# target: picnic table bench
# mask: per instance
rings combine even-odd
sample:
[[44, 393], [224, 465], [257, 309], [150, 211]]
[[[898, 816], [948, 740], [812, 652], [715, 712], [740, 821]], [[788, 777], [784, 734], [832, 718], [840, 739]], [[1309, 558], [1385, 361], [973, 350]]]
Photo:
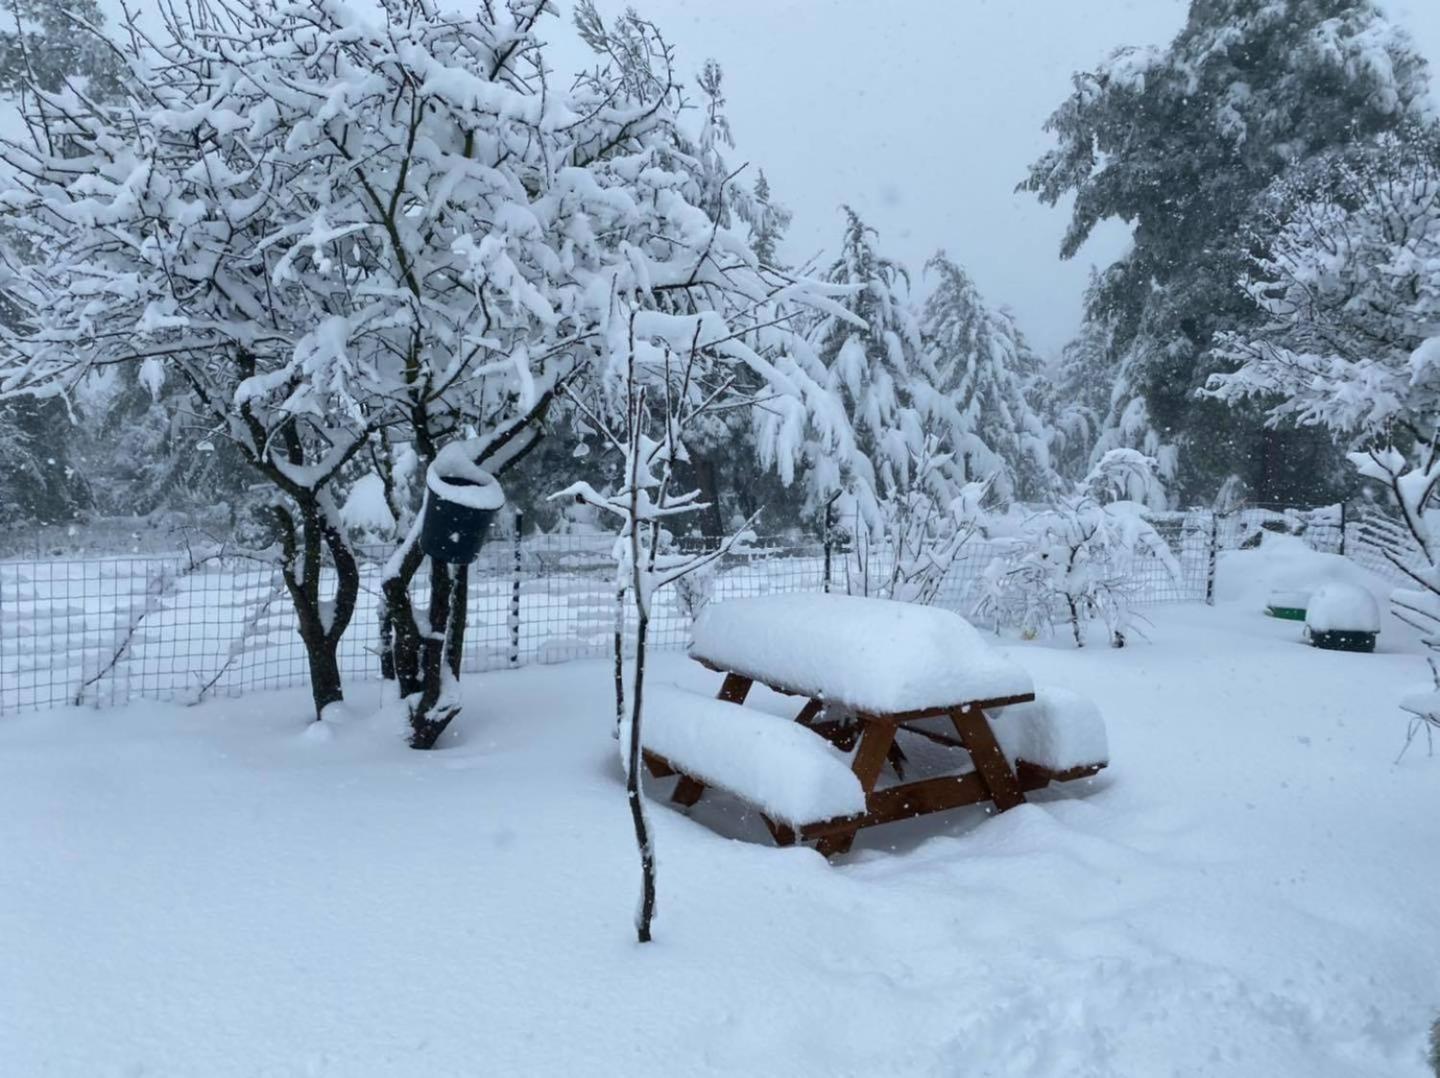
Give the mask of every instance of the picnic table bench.
[[[643, 739], [643, 762], [654, 777], [679, 777], [669, 799], [678, 806], [693, 806], [714, 786], [756, 806], [778, 846], [813, 841], [826, 857], [844, 854], [862, 828], [988, 801], [1000, 813], [1024, 802], [1026, 792], [1096, 774], [1108, 763], [1103, 722], [1088, 701], [1059, 690], [1036, 691], [1030, 676], [991, 647], [968, 622], [949, 611], [884, 600], [830, 595], [781, 595], [723, 602], [707, 607], [696, 626], [690, 657], [724, 676], [717, 699], [662, 685], [649, 689]], [[792, 720], [745, 706], [756, 684], [804, 701]]]

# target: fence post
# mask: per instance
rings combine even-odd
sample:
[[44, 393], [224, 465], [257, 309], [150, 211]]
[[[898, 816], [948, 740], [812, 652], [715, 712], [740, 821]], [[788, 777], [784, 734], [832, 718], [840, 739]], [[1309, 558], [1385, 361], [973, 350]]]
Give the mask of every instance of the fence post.
[[1218, 556], [1219, 539], [1218, 535], [1219, 529], [1218, 525], [1220, 514], [1212, 510], [1209, 543], [1205, 601], [1207, 605], [1213, 606], [1215, 601], [1214, 595]]
[[518, 666], [520, 661], [520, 633], [522, 550], [523, 511], [517, 508], [514, 515], [513, 538], [513, 574], [509, 615], [510, 651], [509, 660], [512, 667]]
[[826, 504], [822, 524], [823, 566], [823, 592], [827, 594], [831, 593], [833, 540], [832, 536], [832, 519], [834, 500], [833, 498]]
[[1343, 499], [1339, 502], [1340, 518], [1339, 554], [1344, 557], [1347, 552], [1347, 501]]

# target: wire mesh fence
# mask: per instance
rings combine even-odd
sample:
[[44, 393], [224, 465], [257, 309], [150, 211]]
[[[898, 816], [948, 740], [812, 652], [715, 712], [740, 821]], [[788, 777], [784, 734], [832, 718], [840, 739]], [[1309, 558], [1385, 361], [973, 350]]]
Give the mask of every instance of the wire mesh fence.
[[[212, 697], [304, 684], [309, 676], [290, 601], [277, 568], [268, 562], [233, 556], [184, 554], [78, 558], [60, 557], [0, 560], [0, 713], [68, 705], [110, 706], [136, 698], [192, 703]], [[461, 667], [471, 672], [610, 655], [616, 629], [617, 591], [610, 536], [557, 535], [497, 538], [483, 549], [469, 576], [469, 619]], [[779, 538], [757, 540], [729, 554], [709, 571], [658, 593], [652, 613], [651, 640], [658, 649], [687, 647], [692, 620], [703, 603], [776, 592], [834, 591], [875, 594], [887, 571], [884, 551], [871, 552], [863, 563], [838, 546]], [[1152, 521], [1174, 558], [1138, 557], [1126, 564], [1128, 598], [1133, 605], [1203, 601], [1209, 596], [1217, 552], [1257, 543], [1266, 530], [1299, 535], [1317, 549], [1369, 560], [1341, 507], [1314, 510], [1250, 510], [1223, 516], [1202, 512], [1157, 515]], [[362, 593], [341, 648], [342, 671], [348, 682], [379, 677], [380, 573], [389, 548], [362, 549]], [[934, 601], [968, 616], [976, 608], [989, 568], [1017, 555], [1013, 544], [972, 540], [949, 568]], [[429, 600], [421, 573], [413, 592], [419, 608]], [[633, 603], [624, 605], [624, 637], [634, 626]]]
[[[253, 558], [178, 555], [95, 558], [11, 559], [0, 562], [0, 713], [67, 705], [111, 706], [138, 698], [194, 703], [207, 698], [307, 683], [308, 672], [288, 593], [276, 566]], [[484, 548], [469, 575], [469, 618], [461, 667], [470, 672], [609, 655], [616, 627], [615, 570], [610, 536], [567, 535], [496, 541]], [[698, 581], [663, 591], [657, 596], [650, 629], [656, 648], [685, 647], [694, 615], [704, 601], [772, 592], [822, 590], [825, 558], [820, 543], [760, 541], [728, 557], [698, 591]], [[362, 549], [360, 596], [339, 652], [346, 681], [379, 677], [380, 658], [381, 570], [389, 548]], [[419, 610], [430, 598], [422, 573], [411, 592]], [[626, 602], [624, 630], [634, 629], [634, 604]], [[333, 592], [333, 578], [321, 587]]]

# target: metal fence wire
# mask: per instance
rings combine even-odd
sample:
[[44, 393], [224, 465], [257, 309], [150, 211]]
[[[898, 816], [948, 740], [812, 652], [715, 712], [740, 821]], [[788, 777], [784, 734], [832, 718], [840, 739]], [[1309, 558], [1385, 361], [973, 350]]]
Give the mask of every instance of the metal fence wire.
[[[172, 555], [0, 560], [0, 714], [66, 705], [112, 706], [137, 698], [185, 703], [307, 683], [308, 671], [288, 595], [274, 565], [244, 557]], [[609, 655], [617, 621], [613, 538], [603, 535], [499, 536], [483, 549], [469, 576], [470, 612], [462, 664], [470, 672]], [[1255, 510], [1219, 517], [1207, 512], [1157, 515], [1152, 522], [1178, 562], [1178, 576], [1158, 558], [1142, 556], [1128, 566], [1130, 602], [1137, 605], [1206, 600], [1216, 551], [1255, 544], [1266, 529], [1298, 534], [1318, 550], [1360, 554], [1345, 537], [1355, 525], [1333, 507], [1319, 510]], [[791, 539], [760, 539], [726, 556], [705, 573], [658, 593], [652, 614], [651, 641], [659, 649], [687, 647], [693, 618], [704, 603], [772, 592], [870, 591], [847, 550]], [[363, 550], [361, 591], [357, 610], [341, 646], [342, 671], [348, 682], [379, 677], [380, 568], [389, 550]], [[1012, 545], [972, 540], [948, 570], [934, 602], [969, 616], [975, 609], [989, 566], [1016, 554]], [[419, 573], [413, 596], [422, 607], [429, 596]], [[869, 565], [869, 575], [883, 574], [883, 554]], [[634, 626], [634, 606], [626, 606], [626, 636]]]

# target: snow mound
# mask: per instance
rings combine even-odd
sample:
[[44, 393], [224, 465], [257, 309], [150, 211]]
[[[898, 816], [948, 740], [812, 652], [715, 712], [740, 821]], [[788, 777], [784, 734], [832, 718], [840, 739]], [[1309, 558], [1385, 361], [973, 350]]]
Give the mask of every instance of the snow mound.
[[1311, 595], [1307, 608], [1306, 625], [1313, 632], [1347, 631], [1352, 632], [1380, 632], [1380, 607], [1373, 595], [1363, 588], [1349, 584], [1332, 582], [1322, 586]]
[[772, 685], [872, 713], [888, 714], [1026, 694], [1034, 690], [1029, 675], [990, 646], [973, 626], [952, 611], [889, 600], [846, 596], [785, 594], [723, 601], [706, 606], [695, 626], [690, 656], [717, 669], [742, 671]]
[[1260, 546], [1252, 550], [1224, 551], [1218, 557], [1216, 584], [1216, 600], [1223, 603], [1239, 603], [1261, 610], [1281, 594], [1293, 601], [1301, 597], [1308, 599], [1316, 590], [1329, 583], [1350, 585], [1364, 590], [1379, 604], [1387, 603], [1393, 584], [1341, 555], [1316, 552], [1302, 538], [1265, 532]]
[[1399, 705], [1401, 709], [1411, 714], [1425, 718], [1431, 718], [1440, 717], [1440, 689], [1428, 689], [1404, 695], [1401, 699]]
[[699, 780], [727, 791], [756, 806], [772, 818], [795, 826], [865, 811], [865, 795], [845, 756], [814, 732], [790, 720], [671, 686], [647, 685], [642, 724], [642, 745]]
[[1037, 691], [1035, 701], [1005, 707], [995, 716], [992, 726], [1002, 750], [1012, 763], [1021, 760], [1056, 771], [1108, 763], [1108, 743], [1104, 721], [1097, 706], [1087, 698], [1067, 690], [1046, 687]]

